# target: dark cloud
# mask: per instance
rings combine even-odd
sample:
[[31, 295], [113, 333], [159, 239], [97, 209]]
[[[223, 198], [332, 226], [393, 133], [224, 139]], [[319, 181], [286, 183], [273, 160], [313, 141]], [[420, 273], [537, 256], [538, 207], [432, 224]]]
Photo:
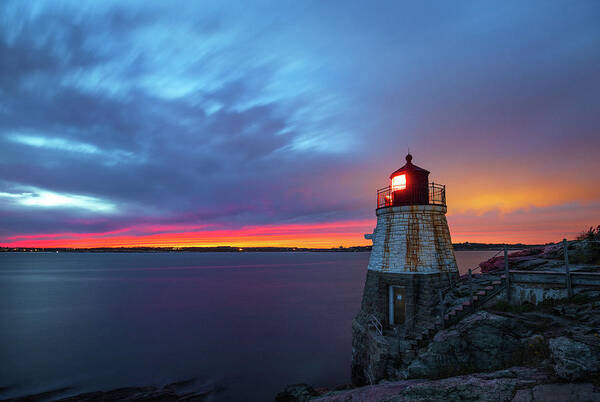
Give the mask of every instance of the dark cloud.
[[[78, 71], [105, 68], [122, 54], [109, 54], [103, 49], [90, 48], [91, 37], [103, 28], [110, 41], [116, 41], [139, 24], [153, 24], [152, 20], [133, 13], [112, 12], [78, 24], [68, 22], [68, 16], [52, 13], [25, 22], [15, 39], [9, 40], [7, 32], [0, 40], [0, 59], [9, 61], [2, 64], [2, 77], [9, 85], [3, 87], [4, 118], [0, 123], [3, 144], [0, 177], [6, 182], [3, 191], [14, 194], [27, 190], [12, 190], [6, 186], [28, 186], [61, 194], [89, 196], [118, 205], [118, 213], [111, 219], [106, 217], [83, 225], [81, 217], [95, 214], [66, 206], [49, 216], [49, 208], [35, 209], [15, 205], [14, 199], [3, 200], [8, 213], [3, 221], [5, 233], [60, 231], [102, 231], [145, 220], [179, 222], [223, 220], [227, 223], [238, 220], [240, 224], [292, 218], [299, 213], [320, 213], [327, 204], [317, 200], [301, 200], [306, 206], [287, 199], [286, 208], [264, 199], [278, 200], [277, 188], [285, 187], [286, 176], [307, 170], [302, 159], [310, 159], [314, 166], [324, 168], [331, 159], [278, 151], [290, 146], [298, 134], [287, 126], [293, 115], [275, 102], [238, 107], [238, 103], [252, 101], [266, 81], [273, 72], [272, 67], [250, 68], [251, 74], [219, 85], [213, 90], [196, 91], [170, 100], [136, 88], [122, 93], [112, 93], [105, 88], [65, 85], [61, 81]], [[125, 78], [133, 77], [141, 71], [140, 56], [124, 66]], [[209, 23], [199, 26], [205, 36], [217, 29], [219, 24]], [[85, 144], [98, 152], [79, 152], [76, 144]], [[19, 142], [22, 136], [32, 142], [46, 139], [40, 146]], [[216, 104], [217, 110], [208, 113], [205, 104]]]

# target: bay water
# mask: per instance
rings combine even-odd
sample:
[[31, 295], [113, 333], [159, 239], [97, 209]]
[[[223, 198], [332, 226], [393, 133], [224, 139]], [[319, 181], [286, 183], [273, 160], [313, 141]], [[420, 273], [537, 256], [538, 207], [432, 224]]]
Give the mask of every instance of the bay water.
[[[330, 387], [350, 382], [351, 346], [351, 321], [359, 309], [369, 256], [369, 252], [217, 253], [0, 253], [0, 399], [58, 390], [53, 398], [70, 396], [85, 392], [132, 386], [161, 385], [190, 379], [187, 391], [210, 392], [207, 400], [269, 401], [288, 384], [303, 382]], [[456, 255], [461, 273], [494, 255], [496, 251], [456, 251]]]

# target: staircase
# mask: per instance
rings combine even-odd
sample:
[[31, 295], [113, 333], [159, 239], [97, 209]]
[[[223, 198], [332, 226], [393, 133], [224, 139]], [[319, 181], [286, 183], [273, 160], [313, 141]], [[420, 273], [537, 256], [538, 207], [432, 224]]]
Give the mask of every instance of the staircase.
[[[501, 275], [499, 280], [492, 280], [491, 283], [481, 285], [474, 283], [471, 284], [473, 293], [472, 302], [469, 300], [465, 301], [458, 305], [452, 307], [444, 314], [443, 319], [440, 317], [433, 323], [415, 337], [416, 343], [415, 348], [421, 348], [427, 345], [433, 338], [438, 331], [451, 325], [461, 320], [468, 315], [474, 312], [498, 294], [505, 289], [505, 275]], [[464, 283], [465, 279], [460, 281]]]
[[373, 315], [369, 315], [367, 325], [369, 330], [375, 330], [379, 336], [383, 335], [383, 327], [380, 321]]

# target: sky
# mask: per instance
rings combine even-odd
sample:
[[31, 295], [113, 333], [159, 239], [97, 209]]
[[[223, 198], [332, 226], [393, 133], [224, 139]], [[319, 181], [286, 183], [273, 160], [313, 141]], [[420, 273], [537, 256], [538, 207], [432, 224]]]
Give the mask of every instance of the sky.
[[403, 165], [409, 147], [415, 164], [431, 171], [430, 180], [447, 185], [448, 220], [453, 241], [545, 243], [573, 237], [591, 225], [600, 225], [600, 1], [388, 1], [277, 1], [273, 2], [183, 1], [2, 1], [0, 5], [0, 246], [37, 247], [176, 246], [278, 246], [323, 247], [371, 244], [362, 236], [375, 226], [376, 190], [389, 184], [389, 174]]

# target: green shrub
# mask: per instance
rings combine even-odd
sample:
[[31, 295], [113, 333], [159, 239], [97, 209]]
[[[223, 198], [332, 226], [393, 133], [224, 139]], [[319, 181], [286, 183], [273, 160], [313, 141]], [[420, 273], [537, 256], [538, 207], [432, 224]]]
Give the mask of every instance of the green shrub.
[[587, 240], [596, 241], [600, 240], [600, 225], [598, 225], [595, 229], [592, 225], [589, 229], [582, 232], [577, 236], [577, 240]]
[[[600, 264], [600, 224], [596, 228], [592, 227], [582, 232], [577, 236], [577, 240], [587, 242], [582, 244], [574, 250], [573, 249], [569, 254], [570, 261], [574, 263]], [[574, 244], [570, 245], [574, 247]]]

